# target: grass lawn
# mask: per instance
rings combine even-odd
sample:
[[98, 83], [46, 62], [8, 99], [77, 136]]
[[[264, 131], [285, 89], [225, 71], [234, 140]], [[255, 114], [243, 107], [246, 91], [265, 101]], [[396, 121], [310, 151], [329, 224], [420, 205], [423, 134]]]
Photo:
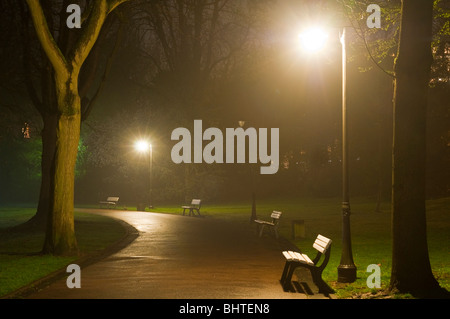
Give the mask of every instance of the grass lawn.
[[[65, 267], [79, 259], [76, 257], [59, 257], [39, 254], [42, 248], [44, 240], [44, 232], [34, 231], [22, 231], [6, 232], [7, 228], [24, 222], [34, 215], [36, 208], [0, 208], [0, 297], [18, 289]], [[110, 218], [91, 214], [81, 213], [75, 213], [75, 226], [77, 239], [81, 257], [100, 251], [104, 249], [121, 238], [125, 235], [125, 230], [121, 224]]]

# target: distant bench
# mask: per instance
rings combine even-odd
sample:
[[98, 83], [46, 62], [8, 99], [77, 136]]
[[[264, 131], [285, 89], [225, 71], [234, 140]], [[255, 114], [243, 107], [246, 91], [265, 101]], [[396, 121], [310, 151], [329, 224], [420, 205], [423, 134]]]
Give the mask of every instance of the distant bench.
[[273, 230], [276, 238], [278, 238], [278, 228], [279, 220], [282, 214], [282, 212], [277, 211], [273, 211], [270, 217], [271, 217], [272, 221], [268, 221], [257, 219], [253, 221], [257, 224], [257, 232], [259, 233], [259, 237], [261, 237], [263, 233], [265, 227], [267, 226]]
[[[284, 291], [290, 291], [292, 276], [296, 267], [304, 267], [310, 270], [313, 281], [319, 288], [319, 292], [325, 294], [335, 292], [322, 280], [322, 273], [328, 262], [329, 261], [332, 241], [329, 239], [319, 234], [314, 242], [313, 246], [318, 252], [313, 261], [305, 254], [299, 252], [289, 251], [283, 251], [282, 253], [286, 260], [285, 266], [282, 275], [280, 282]], [[324, 259], [320, 266], [317, 264], [323, 255]]]
[[116, 207], [117, 204], [119, 200], [119, 197], [107, 197], [106, 201], [100, 201], [99, 203], [101, 209], [104, 205], [105, 206], [108, 208], [112, 207]]
[[197, 212], [198, 216], [200, 216], [201, 200], [199, 199], [192, 199], [191, 203], [190, 205], [182, 206], [183, 210], [183, 215], [184, 217], [185, 213], [187, 209], [189, 213], [189, 216], [194, 215], [195, 217], [195, 212]]

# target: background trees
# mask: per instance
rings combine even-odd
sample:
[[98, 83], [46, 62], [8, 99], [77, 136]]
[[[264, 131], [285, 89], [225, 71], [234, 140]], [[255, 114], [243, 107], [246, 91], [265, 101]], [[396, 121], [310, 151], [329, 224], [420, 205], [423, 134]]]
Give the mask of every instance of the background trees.
[[[192, 196], [192, 191], [201, 192], [201, 196], [213, 199], [226, 198], [231, 185], [240, 185], [244, 189], [251, 186], [250, 168], [245, 165], [191, 165], [188, 172], [176, 165], [170, 165], [170, 133], [175, 127], [192, 125], [192, 118], [197, 117], [212, 126], [236, 127], [239, 120], [246, 120], [246, 126], [281, 128], [281, 154], [284, 165], [276, 176], [255, 176], [259, 194], [278, 192], [285, 194], [328, 196], [339, 194], [340, 149], [339, 82], [339, 43], [332, 44], [325, 53], [315, 59], [307, 58], [295, 49], [297, 27], [309, 13], [301, 3], [285, 1], [275, 5], [270, 1], [257, 2], [209, 1], [195, 3], [163, 1], [135, 1], [124, 7], [120, 19], [113, 15], [81, 71], [82, 114], [91, 114], [82, 130], [88, 150], [85, 163], [96, 169], [96, 177], [89, 181], [89, 175], [77, 184], [77, 200], [87, 202], [100, 201], [106, 192], [127, 193], [119, 186], [125, 182], [138, 186], [123, 176], [125, 167], [139, 164], [131, 154], [120, 170], [108, 164], [100, 175], [99, 165], [105, 165], [113, 150], [132, 144], [134, 136], [147, 135], [158, 141], [158, 159], [155, 146], [155, 179], [164, 170], [164, 176], [183, 183], [175, 187], [160, 183], [154, 195], [165, 194], [161, 198], [178, 200]], [[358, 34], [352, 34], [353, 43], [349, 51], [352, 57], [349, 68], [351, 100], [354, 106], [349, 111], [351, 134], [352, 195], [368, 195], [386, 199], [390, 197], [391, 102], [392, 90], [391, 77], [377, 68], [365, 54], [367, 44], [373, 57], [386, 72], [391, 73], [395, 51], [395, 40], [399, 18], [399, 2], [380, 3], [383, 10], [382, 30], [361, 29]], [[15, 15], [3, 21], [7, 29], [9, 20], [18, 22], [25, 29], [12, 38], [11, 47], [24, 47], [23, 54], [14, 59], [17, 79], [32, 79], [31, 85], [18, 85], [23, 99], [26, 87], [39, 103], [50, 110], [55, 101], [51, 92], [51, 69], [33, 33], [26, 7], [15, 1], [1, 4], [14, 6]], [[446, 107], [444, 101], [449, 91], [445, 83], [446, 53], [436, 54], [432, 67], [432, 85], [430, 99], [435, 107], [429, 109], [430, 125], [428, 149], [427, 196], [441, 196], [447, 193], [447, 180], [439, 168], [446, 165], [447, 140]], [[445, 52], [445, 5], [438, 0], [435, 10], [434, 29], [436, 52]], [[346, 1], [346, 7], [363, 28], [365, 20], [361, 15], [368, 3]], [[64, 30], [65, 34], [54, 33], [59, 44], [68, 50], [78, 36]], [[44, 11], [55, 12], [52, 21], [65, 15], [62, 5], [47, 7], [50, 2], [42, 1]], [[37, 113], [37, 120], [27, 120], [39, 132], [44, 127]], [[124, 110], [128, 117], [111, 119], [117, 110]], [[186, 190], [184, 197], [177, 190], [182, 184]], [[108, 150], [97, 140], [113, 144]], [[186, 174], [197, 174], [196, 179], [185, 179]], [[12, 65], [5, 66], [9, 74], [13, 72]], [[198, 180], [197, 184], [188, 184], [186, 180]], [[12, 34], [23, 28], [10, 28]], [[42, 185], [40, 195], [48, 194]], [[95, 184], [97, 189], [93, 191], [86, 190]], [[133, 113], [142, 115], [133, 121]], [[114, 190], [111, 178], [118, 182]], [[366, 42], [360, 39], [363, 30]], [[200, 37], [195, 38], [195, 26]], [[320, 11], [323, 17], [330, 12]], [[244, 194], [233, 187], [238, 195]], [[84, 107], [96, 104], [96, 108]], [[108, 68], [108, 77], [103, 76]], [[48, 158], [44, 149], [43, 158]]]

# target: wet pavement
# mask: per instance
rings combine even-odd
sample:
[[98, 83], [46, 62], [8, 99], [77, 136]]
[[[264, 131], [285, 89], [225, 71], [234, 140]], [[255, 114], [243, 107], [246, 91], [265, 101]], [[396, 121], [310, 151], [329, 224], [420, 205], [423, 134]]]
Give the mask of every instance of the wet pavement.
[[28, 299], [212, 299], [322, 299], [329, 298], [319, 293], [306, 274], [302, 280], [310, 289], [303, 292], [284, 292], [279, 281], [284, 265], [284, 258], [280, 251], [293, 248], [289, 242], [283, 238], [277, 239], [268, 232], [261, 239], [257, 236], [255, 226], [248, 221], [233, 222], [210, 217], [195, 217], [134, 211], [78, 209], [76, 210], [113, 217], [127, 223], [128, 236], [125, 240], [126, 246], [116, 252], [85, 265], [81, 264], [81, 288], [68, 288], [65, 282], [70, 273], [65, 273], [57, 279], [22, 296]]

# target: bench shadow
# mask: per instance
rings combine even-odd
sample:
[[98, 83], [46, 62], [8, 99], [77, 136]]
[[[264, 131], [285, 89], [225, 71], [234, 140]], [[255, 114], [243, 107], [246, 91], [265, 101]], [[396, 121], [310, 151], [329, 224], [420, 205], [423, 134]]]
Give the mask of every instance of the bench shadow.
[[314, 293], [311, 288], [308, 284], [307, 282], [293, 281], [292, 280], [291, 285], [293, 291], [292, 292], [305, 294], [310, 296], [314, 295]]
[[323, 281], [316, 283], [314, 282], [312, 277], [310, 271], [305, 268], [297, 268], [294, 272], [296, 279], [292, 279], [286, 292], [295, 293], [300, 293], [304, 294], [308, 296], [323, 295], [326, 297], [330, 298], [330, 294], [334, 294], [334, 291], [328, 284]]

